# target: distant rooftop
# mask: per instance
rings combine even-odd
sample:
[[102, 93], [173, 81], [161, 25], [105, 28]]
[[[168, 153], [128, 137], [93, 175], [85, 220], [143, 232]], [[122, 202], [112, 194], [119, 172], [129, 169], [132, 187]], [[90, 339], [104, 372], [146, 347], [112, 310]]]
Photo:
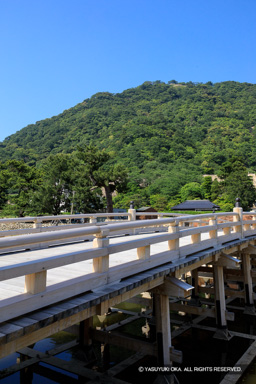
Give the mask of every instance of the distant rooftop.
[[220, 207], [217, 205], [213, 203], [208, 200], [188, 200], [184, 202], [177, 205], [173, 207], [171, 207], [171, 210], [184, 210], [207, 211], [212, 211], [213, 209], [218, 210]]
[[150, 207], [141, 207], [135, 210], [138, 212], [143, 212], [150, 211], [153, 212], [151, 211], [156, 212], [157, 212], [154, 208]]

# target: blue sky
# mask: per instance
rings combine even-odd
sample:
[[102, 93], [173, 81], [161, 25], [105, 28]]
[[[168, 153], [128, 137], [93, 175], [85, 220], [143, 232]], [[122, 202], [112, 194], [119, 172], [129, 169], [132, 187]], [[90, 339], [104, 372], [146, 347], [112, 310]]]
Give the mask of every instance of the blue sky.
[[201, 82], [218, 82], [230, 80], [242, 82], [256, 83], [256, 42], [256, 0], [13, 0], [0, 0], [0, 103], [1, 107], [0, 126], [0, 141], [29, 124], [58, 114], [100, 91], [106, 91], [116, 93], [141, 84], [145, 81], [160, 80], [166, 82], [170, 80]]

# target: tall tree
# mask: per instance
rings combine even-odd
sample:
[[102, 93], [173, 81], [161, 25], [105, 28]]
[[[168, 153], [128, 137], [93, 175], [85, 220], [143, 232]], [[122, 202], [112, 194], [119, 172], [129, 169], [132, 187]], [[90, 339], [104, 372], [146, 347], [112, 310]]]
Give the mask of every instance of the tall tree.
[[14, 160], [10, 160], [5, 163], [5, 175], [7, 178], [7, 184], [9, 195], [10, 204], [11, 210], [13, 215], [23, 216], [30, 213], [32, 208], [31, 205], [31, 200], [34, 193], [38, 188], [42, 181], [41, 174], [39, 170], [34, 167], [31, 167], [22, 161]]
[[33, 197], [33, 209], [39, 214], [51, 214], [56, 215], [60, 214], [62, 210], [69, 210], [70, 208], [72, 196], [72, 180], [74, 171], [71, 165], [71, 159], [70, 155], [59, 154], [55, 155], [50, 155], [43, 165], [42, 170], [44, 175], [43, 178], [43, 182], [40, 187], [35, 193]]
[[2, 209], [7, 202], [8, 198], [8, 176], [6, 170], [5, 163], [4, 165], [1, 161], [0, 163], [0, 209]]
[[200, 184], [195, 182], [190, 182], [192, 183], [188, 183], [183, 186], [180, 191], [181, 199], [183, 201], [188, 200], [201, 199], [202, 197], [202, 192]]
[[256, 200], [256, 190], [253, 184], [252, 179], [248, 176], [248, 172], [241, 158], [237, 157], [233, 157], [222, 165], [221, 171], [219, 175], [222, 180], [220, 184], [222, 196], [230, 203], [235, 204], [235, 200], [238, 196], [241, 200], [241, 204], [244, 210], [248, 210], [252, 207]]
[[99, 187], [103, 189], [106, 197], [107, 205], [107, 212], [113, 212], [113, 208], [112, 193], [115, 191], [120, 191], [124, 190], [127, 182], [128, 172], [122, 164], [114, 164], [110, 161], [114, 156], [110, 153], [103, 150], [99, 150], [97, 147], [90, 144], [91, 145], [85, 146], [78, 146], [77, 156], [85, 165], [84, 171], [84, 175], [89, 178], [93, 188]]
[[212, 184], [212, 180], [211, 176], [208, 176], [204, 177], [204, 180], [201, 186], [201, 189], [205, 199], [209, 199], [210, 201], [211, 197]]

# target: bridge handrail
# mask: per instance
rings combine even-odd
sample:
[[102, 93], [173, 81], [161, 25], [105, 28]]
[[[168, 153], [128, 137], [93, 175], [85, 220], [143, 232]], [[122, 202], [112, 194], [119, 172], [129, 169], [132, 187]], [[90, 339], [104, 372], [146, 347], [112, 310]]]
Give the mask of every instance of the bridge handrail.
[[[23, 249], [28, 249], [35, 244], [39, 244], [41, 249], [44, 243], [48, 244], [56, 240], [69, 239], [74, 240], [77, 238], [81, 239], [83, 236], [92, 235], [101, 235], [105, 233], [104, 237], [109, 236], [118, 231], [123, 231], [127, 229], [146, 228], [160, 225], [158, 224], [167, 225], [173, 227], [178, 226], [179, 222], [184, 219], [185, 220], [189, 219], [192, 220], [191, 216], [187, 216], [182, 218], [168, 218], [162, 219], [142, 220], [130, 222], [122, 222], [113, 224], [94, 226], [83, 228], [76, 228], [68, 230], [61, 230], [57, 232], [51, 232], [9, 237], [0, 238], [0, 251], [4, 252], [18, 249], [23, 246]], [[170, 233], [164, 236], [170, 240], [182, 237], [198, 234], [206, 233], [211, 231], [238, 225], [239, 221], [224, 223], [217, 223], [217, 220], [216, 223], [200, 227], [196, 227], [179, 229], [178, 235]], [[204, 218], [211, 218], [215, 219], [224, 214], [207, 214], [205, 215], [200, 215], [194, 216], [194, 219], [204, 216]], [[159, 243], [162, 238], [158, 235]], [[233, 213], [232, 216], [236, 216], [239, 214]]]
[[[216, 220], [219, 229], [231, 226], [229, 223], [225, 224], [218, 223], [217, 220], [220, 217], [232, 216], [233, 219], [232, 226], [241, 224], [240, 222], [238, 213], [232, 212], [234, 213], [217, 213], [193, 215], [188, 215], [180, 217], [173, 217], [147, 220], [125, 221], [121, 221], [117, 223], [113, 223], [109, 222], [105, 223], [99, 223], [96, 225], [92, 225], [88, 227], [72, 228], [66, 229], [67, 228], [60, 229], [56, 232], [52, 231], [36, 233], [30, 233], [20, 236], [12, 236], [0, 237], [0, 253], [7, 250], [18, 249], [21, 247], [28, 247], [34, 244], [40, 244], [40, 248], [42, 248], [45, 242], [47, 247], [49, 243], [62, 240], [66, 242], [73, 239], [75, 241], [81, 240], [86, 236], [93, 236], [108, 228], [109, 233], [111, 234], [134, 230], [141, 228], [157, 227], [170, 225], [172, 223], [179, 225], [184, 222], [200, 224], [198, 220], [202, 221], [207, 219]], [[8, 234], [8, 230], [4, 232]], [[236, 218], [236, 222], [233, 220]]]
[[[25, 275], [26, 293], [7, 299], [0, 300], [1, 318], [5, 320], [12, 316], [24, 314], [27, 309], [31, 310], [63, 300], [96, 287], [111, 283], [165, 263], [175, 262], [187, 256], [203, 250], [254, 234], [256, 236], [256, 220], [243, 220], [243, 214], [241, 210], [230, 213], [217, 213], [193, 215], [146, 220], [125, 221], [113, 224], [109, 223], [65, 230], [61, 230], [57, 232], [40, 233], [4, 238], [0, 238], [1, 263], [0, 274], [0, 281]], [[46, 280], [47, 270], [82, 261], [93, 260], [92, 272], [77, 278], [70, 278], [63, 282], [47, 286]], [[60, 254], [48, 251], [48, 257], [46, 251], [36, 251], [17, 253], [5, 253], [11, 250], [32, 249], [34, 244], [44, 248], [55, 241], [84, 239], [89, 235], [93, 236], [94, 240], [90, 249], [67, 251]], [[146, 236], [142, 235], [125, 241], [109, 244], [109, 238], [119, 232], [153, 227], [159, 228], [164, 226], [167, 233], [150, 234]], [[114, 266], [109, 266], [110, 255], [132, 249], [137, 249], [137, 259]], [[167, 242], [166, 251], [151, 254], [150, 245]], [[180, 246], [180, 239], [191, 235], [191, 244]], [[196, 226], [190, 227], [181, 227], [180, 223], [187, 221], [194, 222]], [[209, 233], [209, 238], [200, 238], [203, 233]], [[249, 212], [249, 215], [256, 219], [256, 213]], [[233, 221], [222, 222], [226, 218], [232, 218]], [[26, 301], [26, 307], [22, 307], [22, 300]], [[217, 221], [222, 218], [221, 222]]]
[[117, 212], [119, 213], [100, 213], [78, 214], [74, 214], [46, 216], [30, 216], [14, 218], [1, 218], [0, 220], [0, 224], [16, 223], [38, 223], [50, 221], [57, 221], [68, 220], [77, 219], [75, 220], [83, 219], [111, 217], [123, 217], [127, 216], [128, 218], [132, 215], [128, 212], [121, 212], [123, 213]]

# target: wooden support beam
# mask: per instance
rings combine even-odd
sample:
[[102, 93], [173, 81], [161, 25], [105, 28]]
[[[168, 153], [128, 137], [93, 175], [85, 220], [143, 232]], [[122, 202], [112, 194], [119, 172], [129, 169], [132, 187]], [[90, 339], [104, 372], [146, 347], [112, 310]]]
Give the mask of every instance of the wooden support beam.
[[93, 326], [93, 317], [91, 317], [89, 318], [84, 320], [79, 323], [79, 342], [80, 346], [90, 346], [92, 345], [92, 341], [90, 337], [90, 330]]
[[247, 247], [242, 250], [242, 254], [250, 254], [251, 256], [255, 255], [256, 257], [256, 246], [255, 246], [251, 244], [250, 243]]
[[221, 252], [221, 256], [220, 257], [216, 263], [213, 264], [216, 265], [224, 267], [228, 267], [233, 268], [238, 266], [241, 262], [242, 261], [230, 255], [223, 252]]
[[200, 277], [200, 272], [208, 272], [213, 273], [213, 267], [211, 266], [201, 266], [203, 267], [199, 267], [197, 270], [199, 274]]
[[[157, 352], [158, 364], [162, 366], [167, 366], [171, 365], [171, 359], [175, 359], [175, 353], [174, 355], [171, 343], [171, 337], [170, 316], [169, 303], [169, 299], [167, 295], [159, 294], [155, 293], [153, 297], [154, 303], [154, 312], [156, 324], [156, 330]], [[178, 358], [182, 360], [181, 353]], [[171, 356], [169, 355], [171, 351]]]
[[110, 308], [109, 300], [105, 300], [107, 301], [104, 301], [100, 303], [96, 306], [96, 314], [100, 316], [104, 315], [108, 312], [109, 306]]
[[194, 287], [186, 283], [181, 280], [174, 277], [168, 276], [165, 279], [163, 284], [155, 288], [154, 288], [152, 292], [156, 294], [165, 295], [169, 297], [172, 296], [179, 297], [183, 297], [183, 298], [188, 296], [192, 293], [190, 292]]
[[[233, 290], [231, 289], [225, 288], [225, 295], [228, 296], [232, 296], [242, 298], [244, 297], [244, 291]], [[199, 293], [205, 293], [214, 295], [215, 291], [213, 287], [199, 287], [198, 289]], [[229, 320], [228, 317], [227, 320]]]
[[233, 276], [233, 280], [234, 279], [237, 277], [242, 277], [243, 275], [243, 273], [241, 269], [235, 268], [237, 269], [228, 268], [224, 268], [223, 270], [225, 278], [227, 276]]
[[[170, 303], [170, 308], [171, 310], [179, 312], [179, 311], [196, 315], [206, 315], [204, 316], [209, 317], [213, 318], [216, 317], [216, 313], [214, 308], [208, 309], [210, 308], [199, 307], [190, 305], [186, 305], [178, 303]], [[226, 311], [225, 312], [226, 320], [234, 321], [235, 317], [234, 318], [234, 313]]]
[[192, 282], [191, 280], [192, 286], [195, 288], [192, 291], [192, 297], [194, 298], [198, 296], [198, 269], [195, 269], [191, 271], [191, 278]]
[[206, 264], [211, 263], [218, 260], [218, 259], [220, 252], [219, 252], [215, 254], [204, 258], [204, 259], [203, 263], [202, 260], [199, 260], [195, 262], [194, 263], [184, 267], [180, 266], [179, 270], [177, 270], [177, 275], [179, 275], [179, 276], [185, 273], [191, 272], [193, 270], [201, 266], [203, 265], [201, 264]]

